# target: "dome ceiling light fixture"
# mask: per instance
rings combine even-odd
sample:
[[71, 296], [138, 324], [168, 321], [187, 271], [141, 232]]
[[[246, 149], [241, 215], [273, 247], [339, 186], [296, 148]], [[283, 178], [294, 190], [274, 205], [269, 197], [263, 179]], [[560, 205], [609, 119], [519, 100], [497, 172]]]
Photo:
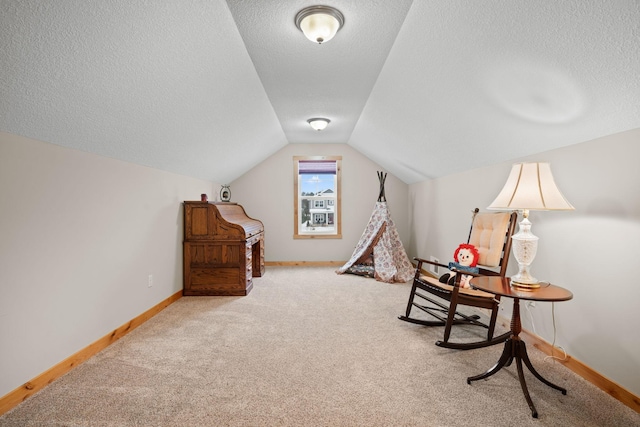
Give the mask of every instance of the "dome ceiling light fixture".
[[326, 118], [312, 118], [307, 120], [307, 121], [312, 128], [317, 131], [321, 131], [325, 129], [328, 125], [330, 122], [330, 120]]
[[344, 24], [344, 16], [340, 11], [332, 7], [326, 6], [310, 6], [299, 11], [295, 18], [295, 24], [304, 34], [310, 41], [320, 44], [328, 41], [334, 37], [337, 32]]

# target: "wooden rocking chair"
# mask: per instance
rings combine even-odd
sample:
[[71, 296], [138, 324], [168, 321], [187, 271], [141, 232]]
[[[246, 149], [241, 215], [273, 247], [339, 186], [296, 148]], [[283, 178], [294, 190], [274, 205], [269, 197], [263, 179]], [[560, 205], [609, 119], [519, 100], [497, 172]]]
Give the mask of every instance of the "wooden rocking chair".
[[[443, 340], [435, 342], [437, 346], [464, 350], [485, 347], [503, 342], [511, 335], [510, 331], [494, 338], [500, 296], [473, 289], [459, 287], [462, 274], [468, 275], [471, 273], [456, 271], [454, 284], [441, 283], [437, 277], [426, 274], [422, 271], [423, 264], [431, 264], [449, 269], [446, 265], [418, 258], [413, 258], [418, 262], [405, 315], [399, 316], [400, 320], [427, 326], [445, 326]], [[516, 223], [517, 213], [500, 212], [496, 213], [482, 213], [476, 208], [473, 215], [473, 219], [467, 243], [474, 245], [479, 251], [479, 273], [470, 275], [479, 276], [493, 275], [505, 277], [511, 246], [511, 239]], [[454, 342], [449, 341], [452, 325], [465, 324], [477, 325], [488, 329], [486, 340], [466, 343]], [[459, 305], [489, 309], [491, 312], [488, 324], [481, 322], [479, 315], [467, 315], [456, 311]], [[426, 320], [410, 316], [413, 308], [421, 310], [437, 320]], [[439, 300], [423, 293], [427, 292], [439, 298]], [[421, 303], [416, 302], [417, 297]]]

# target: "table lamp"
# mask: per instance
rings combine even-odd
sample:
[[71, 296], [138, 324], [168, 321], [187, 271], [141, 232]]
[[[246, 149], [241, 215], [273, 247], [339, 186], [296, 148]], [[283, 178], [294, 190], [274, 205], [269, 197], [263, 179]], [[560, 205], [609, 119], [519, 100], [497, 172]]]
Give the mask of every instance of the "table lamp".
[[516, 210], [521, 211], [523, 218], [519, 225], [519, 231], [512, 236], [512, 246], [514, 255], [519, 267], [518, 273], [511, 278], [511, 284], [516, 287], [532, 289], [540, 287], [539, 281], [530, 274], [530, 266], [536, 255], [538, 243], [538, 237], [531, 233], [531, 223], [528, 218], [530, 210], [571, 210], [575, 209], [564, 197], [556, 185], [552, 175], [549, 163], [518, 163], [513, 165], [508, 179], [500, 193], [487, 209], [492, 210]]

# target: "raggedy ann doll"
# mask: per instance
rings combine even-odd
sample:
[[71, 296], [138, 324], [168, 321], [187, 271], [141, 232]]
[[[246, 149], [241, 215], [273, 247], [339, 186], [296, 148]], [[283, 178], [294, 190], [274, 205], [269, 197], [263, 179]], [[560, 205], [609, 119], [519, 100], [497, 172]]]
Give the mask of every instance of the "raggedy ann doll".
[[[479, 253], [475, 246], [468, 244], [459, 245], [454, 254], [454, 258], [455, 262], [451, 262], [448, 264], [450, 272], [443, 274], [439, 279], [439, 281], [453, 286], [455, 283], [456, 272], [454, 270], [462, 272], [466, 271], [477, 274], [479, 271], [477, 264], [479, 257]], [[463, 288], [470, 288], [469, 280], [474, 276], [466, 275], [462, 275], [461, 277], [459, 286]]]

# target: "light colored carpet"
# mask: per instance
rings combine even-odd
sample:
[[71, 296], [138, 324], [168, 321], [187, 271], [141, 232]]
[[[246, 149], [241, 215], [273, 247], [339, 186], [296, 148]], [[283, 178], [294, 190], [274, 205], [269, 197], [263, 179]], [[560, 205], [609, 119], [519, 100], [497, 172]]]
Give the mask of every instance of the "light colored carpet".
[[[464, 352], [439, 348], [433, 344], [441, 336], [442, 328], [424, 327], [400, 321], [396, 317], [403, 312], [410, 288], [409, 284], [388, 284], [357, 276], [335, 274], [333, 268], [269, 267], [264, 277], [255, 279], [253, 291], [247, 297], [184, 297], [128, 335], [1, 417], [0, 426], [466, 426], [640, 426], [640, 415], [533, 348], [528, 348], [534, 366], [549, 380], [569, 389], [566, 396], [541, 383], [525, 370], [531, 395], [539, 413], [539, 419], [533, 419], [518, 382], [515, 366], [508, 367], [488, 379], [467, 385], [466, 377], [484, 372], [497, 361], [502, 345]], [[481, 328], [455, 327], [459, 337], [483, 334]]]

